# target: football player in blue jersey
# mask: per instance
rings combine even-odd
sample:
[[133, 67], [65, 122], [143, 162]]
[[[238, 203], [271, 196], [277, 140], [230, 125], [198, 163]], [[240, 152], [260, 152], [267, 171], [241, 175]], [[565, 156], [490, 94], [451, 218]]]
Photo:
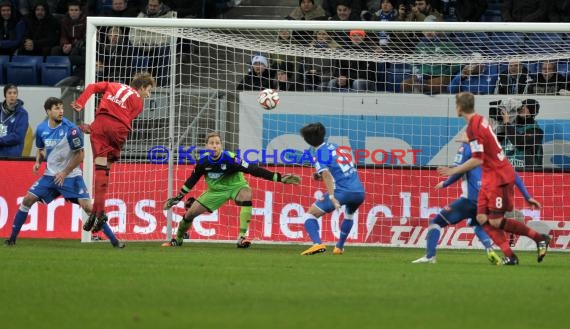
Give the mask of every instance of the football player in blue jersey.
[[[481, 183], [482, 170], [479, 166], [463, 174], [450, 175], [446, 180], [437, 184], [434, 188], [439, 189], [447, 187], [461, 179], [462, 194], [461, 197], [442, 209], [438, 215], [430, 221], [427, 237], [426, 255], [416, 260], [411, 263], [436, 263], [436, 249], [440, 236], [442, 228], [450, 225], [454, 225], [465, 219], [469, 219], [469, 225], [472, 225], [475, 233], [485, 248], [489, 261], [493, 264], [498, 265], [502, 264], [511, 265], [517, 265], [509, 263], [511, 258], [507, 256], [502, 261], [492, 248], [492, 240], [475, 219], [477, 212], [477, 201]], [[465, 162], [471, 158], [471, 150], [466, 138], [464, 139], [456, 155], [454, 165], [458, 166]], [[517, 173], [515, 184], [529, 204], [540, 208], [540, 203], [531, 197], [520, 177]], [[504, 236], [499, 246], [505, 255], [513, 254]]]
[[[38, 201], [49, 203], [60, 195], [69, 201], [80, 205], [85, 212], [89, 214], [92, 209], [92, 204], [79, 166], [84, 158], [82, 131], [74, 124], [63, 117], [64, 110], [62, 99], [51, 97], [44, 102], [44, 108], [48, 118], [37, 126], [36, 133], [36, 146], [38, 150], [33, 170], [36, 175], [44, 158], [47, 163], [47, 167], [42, 177], [32, 185], [22, 202], [15, 216], [10, 237], [4, 243], [9, 246], [15, 245], [17, 237], [27, 218], [30, 208]], [[117, 239], [109, 226], [105, 223], [103, 230], [114, 247], [123, 248], [124, 244]]]
[[345, 215], [340, 228], [340, 236], [333, 251], [336, 256], [344, 253], [344, 245], [353, 225], [354, 214], [365, 198], [364, 188], [360, 180], [354, 164], [345, 157], [337, 152], [338, 145], [331, 143], [325, 142], [326, 129], [322, 123], [318, 122], [309, 124], [300, 129], [300, 134], [304, 139], [315, 151], [317, 156], [313, 158], [316, 171], [315, 178], [324, 182], [327, 190], [322, 199], [315, 202], [304, 215], [304, 226], [312, 241], [313, 245], [301, 253], [301, 255], [310, 255], [326, 252], [326, 245], [321, 242], [319, 224], [317, 219], [326, 214], [340, 209], [342, 205], [346, 206]]

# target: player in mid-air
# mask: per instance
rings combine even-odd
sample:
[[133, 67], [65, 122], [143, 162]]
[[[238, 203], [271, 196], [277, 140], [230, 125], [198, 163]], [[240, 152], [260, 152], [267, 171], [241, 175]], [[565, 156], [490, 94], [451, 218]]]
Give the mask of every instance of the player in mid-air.
[[310, 255], [326, 252], [326, 245], [322, 243], [320, 236], [320, 229], [317, 219], [326, 214], [340, 209], [342, 205], [346, 206], [345, 216], [340, 227], [340, 236], [333, 250], [333, 254], [340, 255], [344, 253], [344, 244], [352, 228], [354, 215], [359, 206], [363, 203], [365, 196], [364, 188], [360, 180], [354, 164], [341, 154], [337, 153], [338, 145], [331, 143], [325, 142], [326, 129], [322, 123], [318, 122], [306, 125], [300, 129], [300, 134], [309, 145], [314, 148], [317, 155], [314, 159], [316, 173], [314, 177], [324, 182], [327, 190], [322, 199], [315, 202], [304, 215], [304, 226], [312, 241], [313, 245], [301, 253], [301, 255]]
[[[473, 226], [474, 232], [485, 248], [488, 259], [492, 264], [499, 265], [503, 262], [495, 252], [492, 247], [492, 241], [482, 227], [475, 220], [477, 213], [477, 201], [479, 192], [481, 185], [481, 178], [482, 170], [479, 166], [462, 174], [457, 174], [449, 176], [447, 180], [438, 183], [435, 187], [437, 189], [445, 188], [461, 179], [462, 194], [461, 197], [442, 209], [438, 215], [430, 221], [427, 237], [426, 255], [412, 262], [413, 263], [436, 263], [436, 248], [440, 237], [440, 233], [443, 228], [449, 225], [454, 225], [465, 219], [469, 219], [469, 224]], [[455, 158], [454, 165], [459, 166], [471, 158], [471, 150], [465, 135], [461, 140], [462, 144], [459, 148]], [[529, 204], [540, 209], [540, 203], [531, 197], [520, 177], [517, 173], [515, 184]], [[505, 255], [512, 254], [512, 251], [505, 237], [499, 242], [499, 246]], [[506, 258], [507, 263], [510, 259]]]
[[[84, 160], [83, 139], [81, 131], [76, 125], [63, 117], [64, 110], [62, 101], [52, 96], [45, 101], [44, 106], [48, 119], [39, 124], [36, 130], [36, 145], [38, 149], [33, 170], [36, 175], [44, 158], [48, 164], [43, 176], [33, 184], [24, 198], [15, 216], [10, 238], [6, 240], [5, 244], [11, 246], [16, 244], [17, 237], [27, 218], [30, 208], [38, 201], [49, 203], [60, 195], [68, 201], [79, 204], [86, 213], [90, 214], [92, 210], [92, 204], [83, 179], [79, 164]], [[109, 226], [105, 223], [102, 227], [103, 231], [114, 247], [122, 248], [126, 246], [116, 238]]]
[[[454, 167], [439, 167], [438, 172], [445, 177], [457, 174], [462, 174], [471, 170], [478, 166], [482, 166], [482, 180], [477, 205], [477, 220], [497, 245], [501, 243], [496, 240], [501, 238], [506, 238], [503, 231], [529, 237], [537, 243], [537, 261], [541, 263], [546, 254], [550, 240], [548, 235], [539, 233], [529, 227], [525, 224], [513, 219], [505, 218], [505, 213], [513, 209], [513, 204], [515, 177], [514, 169], [505, 155], [488, 120], [475, 112], [475, 96], [471, 93], [463, 92], [456, 95], [456, 109], [458, 116], [462, 117], [468, 122], [467, 135], [472, 153], [472, 157], [461, 165]], [[518, 257], [513, 253], [504, 256], [509, 257], [503, 262], [507, 265], [518, 265]]]
[[152, 76], [148, 73], [137, 73], [129, 85], [113, 82], [100, 82], [89, 84], [84, 91], [71, 106], [77, 111], [82, 111], [87, 101], [94, 93], [103, 94], [95, 114], [95, 119], [93, 123], [82, 127], [85, 133], [89, 133], [93, 152], [95, 168], [94, 179], [94, 201], [93, 210], [89, 218], [83, 226], [83, 230], [96, 232], [100, 230], [108, 219], [104, 210], [106, 195], [108, 188], [110, 165], [119, 158], [121, 149], [127, 138], [132, 128], [132, 121], [143, 111], [143, 100], [150, 95], [151, 90], [156, 84]]
[[238, 158], [232, 153], [223, 149], [220, 135], [214, 132], [207, 135], [206, 140], [206, 151], [202, 152], [191, 175], [186, 181], [177, 195], [168, 199], [163, 209], [167, 210], [180, 202], [188, 192], [192, 189], [203, 175], [208, 188], [197, 199], [189, 198], [185, 205], [186, 211], [177, 229], [176, 237], [169, 242], [164, 242], [163, 247], [176, 247], [182, 245], [184, 236], [196, 217], [206, 212], [212, 212], [219, 208], [231, 198], [240, 207], [239, 232], [237, 243], [238, 248], [250, 248], [251, 242], [246, 236], [252, 215], [252, 191], [244, 177], [243, 173], [245, 173], [271, 181], [287, 184], [300, 184], [300, 178], [292, 174], [282, 174], [269, 171], [255, 164], [250, 164]]

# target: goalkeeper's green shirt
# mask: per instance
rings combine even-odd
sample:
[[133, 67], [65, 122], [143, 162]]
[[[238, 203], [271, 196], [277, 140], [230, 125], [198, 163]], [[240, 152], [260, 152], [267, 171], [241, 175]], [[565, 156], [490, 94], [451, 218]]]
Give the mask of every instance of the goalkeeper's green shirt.
[[243, 175], [244, 172], [252, 175], [258, 177], [273, 181], [280, 181], [280, 174], [269, 171], [256, 165], [249, 164], [236, 157], [234, 153], [227, 151], [223, 151], [221, 155], [215, 160], [210, 154], [203, 155], [197, 162], [191, 175], [186, 181], [182, 189], [188, 193], [203, 175], [209, 190], [217, 191], [224, 190], [248, 184]]

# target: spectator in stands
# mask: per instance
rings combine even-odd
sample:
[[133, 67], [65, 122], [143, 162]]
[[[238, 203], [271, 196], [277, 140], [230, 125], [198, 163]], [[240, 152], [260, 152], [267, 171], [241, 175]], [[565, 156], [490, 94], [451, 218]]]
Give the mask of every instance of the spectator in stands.
[[470, 92], [474, 94], [489, 94], [493, 93], [495, 88], [498, 77], [497, 67], [493, 65], [487, 65], [483, 63], [473, 63], [464, 66], [461, 70], [451, 81], [448, 88], [449, 93], [454, 94], [461, 92]]
[[127, 0], [113, 0], [112, 3], [111, 8], [103, 11], [102, 16], [113, 17], [136, 17], [139, 11], [134, 8], [127, 6]]
[[[433, 64], [425, 62], [414, 67], [414, 74], [409, 78], [403, 80], [401, 90], [404, 92], [424, 93], [433, 94], [438, 94], [446, 91], [452, 76], [454, 76], [459, 69], [457, 65], [453, 64], [435, 63]], [[420, 40], [416, 46], [416, 52], [422, 59], [422, 61], [427, 61], [430, 57], [441, 58], [441, 56], [457, 54], [458, 50], [452, 42], [441, 40], [437, 32], [423, 32], [424, 37]], [[428, 16], [427, 20], [435, 20], [434, 16]]]
[[[280, 53], [273, 53], [269, 55], [270, 63], [270, 67], [277, 68], [282, 71], [286, 73], [286, 76], [281, 76], [280, 79], [286, 79], [290, 82], [299, 83], [302, 79], [300, 72], [300, 65], [302, 61], [301, 57], [298, 56]], [[288, 47], [298, 43], [294, 40], [293, 35], [291, 30], [279, 30], [277, 36], [277, 41], [286, 47]], [[299, 89], [298, 86], [294, 89]], [[289, 90], [287, 89], [281, 89], [284, 90]]]
[[237, 87], [237, 91], [260, 91], [264, 89], [271, 88], [271, 73], [268, 67], [268, 61], [266, 57], [261, 55], [257, 55], [252, 58], [251, 66], [248, 72], [244, 77]]
[[59, 46], [52, 48], [51, 55], [60, 56], [69, 56], [70, 62], [76, 68], [72, 74], [82, 79], [84, 75], [85, 67], [85, 53], [86, 49], [85, 45], [86, 31], [86, 18], [79, 2], [70, 1], [68, 4], [68, 12], [61, 22]]
[[514, 60], [509, 62], [508, 67], [506, 71], [501, 73], [498, 80], [495, 92], [497, 94], [507, 94], [511, 95], [522, 94], [527, 94], [528, 92], [529, 85], [532, 81], [532, 79], [528, 72], [527, 68], [518, 60]]
[[557, 95], [562, 90], [569, 90], [568, 85], [567, 78], [561, 74], [557, 72], [557, 67], [556, 62], [550, 61], [546, 61], [541, 63], [541, 67], [540, 72], [538, 72], [534, 81], [530, 86], [530, 94], [551, 95]]
[[128, 41], [121, 27], [111, 27], [107, 30], [106, 37], [106, 41], [99, 44], [98, 59], [100, 65], [103, 65], [98, 69], [99, 75], [99, 79], [106, 81], [128, 83], [132, 75], [133, 63], [133, 48], [128, 45]]
[[16, 85], [10, 84], [6, 84], [4, 87], [4, 96], [5, 98], [1, 105], [0, 116], [0, 156], [21, 157], [29, 124], [28, 117], [28, 112], [23, 108], [24, 103], [18, 97], [18, 89]]
[[549, 0], [550, 4], [547, 13], [549, 22], [570, 22], [570, 0]]
[[[333, 74], [334, 78], [329, 81], [328, 88], [331, 91], [375, 91], [377, 79], [376, 66], [375, 62], [363, 60], [340, 60], [335, 65]], [[357, 52], [368, 53], [373, 51], [372, 41], [366, 37], [365, 31], [361, 30], [352, 30], [349, 34], [351, 41], [349, 48]]]
[[416, 0], [414, 6], [412, 6], [409, 12], [406, 17], [406, 21], [418, 21], [420, 22], [425, 21], [428, 16], [432, 16], [435, 17], [435, 21], [443, 21], [443, 15], [434, 8], [432, 6], [430, 0]]
[[314, 0], [299, 0], [299, 6], [294, 9], [285, 19], [298, 20], [320, 20], [327, 19], [327, 16], [324, 10], [320, 5], [316, 4]]
[[550, 1], [540, 0], [503, 0], [502, 17], [504, 22], [543, 22], [547, 21], [547, 14], [548, 6]]
[[505, 148], [507, 156], [515, 168], [538, 169], [542, 167], [543, 159], [543, 145], [544, 132], [535, 120], [535, 116], [538, 115], [540, 106], [537, 100], [533, 99], [527, 99], [522, 102], [522, 106], [517, 111], [517, 115], [514, 124], [512, 124], [507, 110], [502, 112], [502, 122], [504, 129], [505, 142], [507, 145]]
[[46, 1], [40, 0], [32, 7], [32, 11], [26, 19], [27, 26], [27, 30], [23, 45], [19, 51], [19, 55], [33, 55], [46, 56], [50, 55], [52, 48], [58, 46], [60, 35], [60, 24], [54, 16], [49, 12], [49, 8]]
[[215, 18], [218, 13], [218, 11], [215, 0], [200, 0], [196, 1], [180, 0], [167, 0], [166, 3], [167, 5], [177, 12], [177, 18]]
[[[356, 11], [353, 11], [351, 7], [352, 5], [350, 1], [344, 0], [346, 1], [338, 1], [336, 8], [336, 14], [328, 19], [331, 20], [344, 21], [359, 21], [360, 18]], [[348, 33], [343, 31], [337, 31], [330, 34], [338, 44], [342, 47], [349, 46], [351, 42]]]
[[284, 62], [276, 69], [274, 78], [272, 82], [272, 88], [279, 91], [303, 91], [304, 87], [298, 76], [296, 68], [296, 63]]
[[[397, 8], [398, 3], [394, 0], [381, 0], [380, 9], [373, 14], [373, 20], [382, 21], [396, 21], [405, 19], [405, 16], [401, 16]], [[381, 31], [377, 33], [378, 44], [381, 46], [387, 45], [390, 41], [390, 34], [384, 31]]]
[[26, 32], [26, 25], [21, 16], [16, 10], [12, 10], [12, 5], [10, 1], [2, 1], [0, 4], [0, 55], [13, 55], [15, 51], [21, 47], [24, 41], [24, 37]]
[[481, 21], [482, 16], [484, 15], [488, 7], [488, 3], [487, 0], [456, 0], [455, 7], [455, 14], [457, 21], [463, 21], [476, 22]]
[[[333, 17], [338, 14], [338, 5], [341, 4], [346, 7], [349, 7], [351, 12], [358, 17], [362, 10], [366, 9], [366, 5], [363, 0], [322, 0], [321, 5], [325, 12], [328, 17]], [[351, 20], [360, 20], [360, 18], [350, 19]]]
[[[323, 88], [322, 83], [328, 83], [332, 76], [333, 64], [333, 60], [325, 56], [321, 57], [310, 56], [303, 60], [304, 78], [305, 90], [322, 90]], [[328, 32], [324, 30], [315, 31], [314, 40], [311, 42], [310, 47], [325, 51], [328, 49], [336, 49], [340, 47], [330, 36]]]
[[[168, 66], [170, 54], [170, 48], [169, 43], [171, 37], [167, 35], [146, 31], [139, 29], [130, 29], [129, 36], [129, 40], [136, 49], [134, 54], [135, 56], [147, 58], [150, 72], [155, 78], [158, 86], [166, 86], [169, 82]], [[149, 0], [146, 9], [140, 12], [137, 17], [140, 18], [176, 18], [178, 14], [160, 0]]]

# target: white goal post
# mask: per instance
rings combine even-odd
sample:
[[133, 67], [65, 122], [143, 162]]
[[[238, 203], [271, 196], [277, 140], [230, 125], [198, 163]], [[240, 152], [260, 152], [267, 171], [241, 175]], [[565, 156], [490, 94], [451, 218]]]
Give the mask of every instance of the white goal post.
[[[129, 82], [129, 77], [139, 70], [150, 70], [160, 82], [134, 126], [121, 158], [111, 170], [110, 189], [105, 203], [110, 225], [123, 240], [166, 240], [172, 237], [183, 212], [182, 203], [167, 212], [162, 210], [164, 201], [177, 192], [193, 168], [190, 155], [203, 146], [205, 134], [220, 131], [225, 148], [231, 151], [253, 150], [278, 155], [269, 159], [266, 169], [282, 172], [295, 172], [303, 177], [303, 186], [294, 188], [245, 176], [253, 190], [253, 216], [248, 234], [256, 243], [305, 243], [309, 241], [302, 224], [302, 214], [325, 189], [311, 178], [313, 169], [305, 163], [284, 160], [281, 153], [288, 148], [303, 152], [307, 147], [297, 134], [304, 123], [320, 121], [327, 125], [329, 139], [363, 153], [357, 164], [367, 191], [366, 201], [354, 220], [356, 224], [348, 240], [349, 244], [413, 247], [423, 247], [430, 217], [461, 195], [458, 185], [437, 191], [432, 188], [441, 180], [434, 167], [452, 164], [458, 145], [454, 141], [462, 132], [465, 123], [455, 116], [454, 95], [458, 90], [476, 90], [477, 111], [488, 115], [491, 101], [518, 104], [526, 99], [536, 99], [541, 105], [537, 120], [544, 130], [543, 154], [540, 165], [520, 167], [521, 174], [531, 194], [545, 205], [541, 210], [530, 209], [517, 193], [515, 217], [555, 236], [552, 247], [562, 250], [570, 249], [570, 210], [560, 198], [560, 191], [570, 192], [570, 125], [568, 80], [557, 79], [553, 88], [529, 78], [527, 88], [518, 92], [501, 84], [501, 73], [508, 77], [510, 64], [518, 62], [529, 77], [539, 77], [543, 68], [552, 63], [564, 79], [570, 78], [570, 24], [561, 23], [363, 22], [266, 20], [228, 20], [88, 17], [87, 23], [86, 84], [102, 80]], [[198, 217], [189, 232], [191, 241], [235, 241], [239, 224], [239, 209], [230, 201], [215, 212]], [[461, 225], [446, 228], [439, 243], [446, 248], [480, 248], [471, 228]], [[275, 110], [265, 111], [255, 102], [260, 87], [278, 89], [281, 101]], [[321, 218], [323, 240], [330, 244], [338, 235], [342, 212]], [[91, 146], [86, 142], [85, 180], [90, 190], [93, 174]], [[264, 65], [271, 76], [266, 79], [242, 80], [257, 65]], [[84, 122], [93, 122], [96, 102], [92, 100], [86, 106]], [[534, 247], [527, 238], [516, 240], [518, 249]], [[198, 197], [205, 187], [201, 181], [188, 196]], [[325, 31], [330, 41], [327, 45], [316, 39], [320, 31]], [[469, 68], [479, 69], [470, 78], [461, 75]], [[91, 242], [91, 234], [83, 231], [82, 241]], [[505, 138], [505, 147], [516, 147]]]

